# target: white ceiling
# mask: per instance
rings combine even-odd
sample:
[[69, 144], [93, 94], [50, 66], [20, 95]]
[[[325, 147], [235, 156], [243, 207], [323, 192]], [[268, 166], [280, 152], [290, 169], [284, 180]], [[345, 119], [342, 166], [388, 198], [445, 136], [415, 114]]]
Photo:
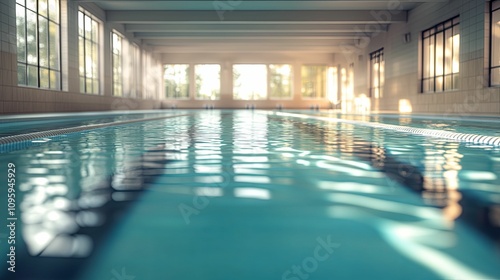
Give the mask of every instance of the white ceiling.
[[[174, 1], [162, 0], [148, 1], [112, 0], [74, 0], [80, 2], [93, 2], [106, 12], [106, 21], [124, 24], [126, 30], [144, 43], [154, 46], [155, 52], [166, 53], [275, 52], [304, 52], [333, 53], [341, 51], [347, 46], [356, 44], [362, 37], [371, 36], [378, 30], [387, 30], [389, 24], [406, 21], [408, 11], [425, 2], [444, 2], [448, 0], [414, 0], [384, 1], [380, 0], [322, 1], [313, 1], [309, 0], [297, 1], [234, 0]], [[388, 17], [380, 18], [381, 13]]]

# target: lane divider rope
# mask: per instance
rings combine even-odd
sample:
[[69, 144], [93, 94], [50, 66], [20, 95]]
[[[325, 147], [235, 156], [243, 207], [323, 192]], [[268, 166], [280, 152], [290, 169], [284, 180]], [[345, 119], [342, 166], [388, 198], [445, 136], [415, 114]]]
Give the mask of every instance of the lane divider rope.
[[131, 120], [119, 121], [109, 123], [93, 124], [67, 128], [49, 130], [15, 135], [10, 136], [0, 137], [0, 147], [3, 145], [15, 144], [19, 144], [23, 142], [41, 140], [40, 142], [46, 142], [47, 138], [52, 137], [56, 137], [62, 135], [89, 130], [106, 127], [122, 125], [140, 122], [152, 121], [171, 118], [184, 116], [188, 116], [191, 114], [181, 114], [177, 115], [173, 115], [150, 118], [135, 119]]
[[448, 139], [462, 142], [495, 146], [500, 146], [500, 137], [475, 134], [460, 133], [448, 131], [444, 131], [432, 129], [418, 128], [396, 125], [385, 124], [372, 122], [341, 119], [337, 118], [323, 117], [308, 115], [297, 114], [293, 113], [275, 112], [276, 115], [308, 119], [313, 119], [331, 122], [346, 123], [355, 125], [359, 125], [382, 129], [393, 130], [407, 133], [431, 137]]

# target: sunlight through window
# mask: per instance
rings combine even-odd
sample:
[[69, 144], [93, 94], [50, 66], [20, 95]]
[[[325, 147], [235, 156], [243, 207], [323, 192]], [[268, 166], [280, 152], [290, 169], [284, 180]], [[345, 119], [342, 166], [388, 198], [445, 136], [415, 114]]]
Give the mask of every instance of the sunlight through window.
[[269, 66], [270, 78], [270, 98], [275, 99], [288, 99], [292, 98], [292, 86], [293, 82], [292, 77], [292, 66], [287, 64], [283, 65], [279, 65], [271, 64]]
[[236, 100], [262, 100], [267, 98], [267, 66], [262, 64], [241, 64], [237, 65], [233, 65], [233, 98]]
[[326, 92], [326, 79], [327, 67], [324, 65], [303, 65], [301, 69], [302, 81], [302, 96], [306, 98], [325, 98]]
[[220, 65], [216, 64], [206, 64], [202, 65], [195, 65], [195, 75], [196, 97], [197, 99], [210, 100], [218, 100], [220, 97]]

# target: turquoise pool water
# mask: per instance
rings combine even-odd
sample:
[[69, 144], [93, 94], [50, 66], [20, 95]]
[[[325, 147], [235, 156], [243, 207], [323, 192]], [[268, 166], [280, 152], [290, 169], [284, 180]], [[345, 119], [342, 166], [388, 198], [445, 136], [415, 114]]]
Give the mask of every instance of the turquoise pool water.
[[[2, 270], [2, 279], [362, 279], [500, 279], [500, 148], [479, 144], [462, 143], [358, 125], [280, 115], [264, 111], [179, 111], [152, 114], [112, 115], [67, 119], [56, 118], [44, 128], [52, 129], [165, 115], [169, 118], [106, 127], [28, 141], [23, 147], [9, 145], [0, 156], [0, 180], [7, 182], [8, 163], [15, 163], [16, 193], [16, 273]], [[4, 135], [44, 130], [18, 120], [0, 123]], [[2, 220], [7, 221], [7, 189], [3, 188], [1, 198], [5, 209], [0, 211]], [[8, 260], [7, 233], [1, 237], [3, 264]], [[499, 123], [489, 122], [487, 131], [494, 133]], [[464, 127], [466, 133], [482, 131]]]

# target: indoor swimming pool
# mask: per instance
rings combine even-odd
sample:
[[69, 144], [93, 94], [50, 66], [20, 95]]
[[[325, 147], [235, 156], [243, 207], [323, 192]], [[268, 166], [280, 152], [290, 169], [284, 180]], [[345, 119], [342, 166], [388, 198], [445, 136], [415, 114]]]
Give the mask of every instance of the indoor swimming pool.
[[[15, 224], [15, 231], [1, 234], [3, 270], [0, 279], [289, 279], [500, 279], [500, 118], [444, 118], [404, 115], [346, 115], [324, 111], [194, 110], [166, 110], [129, 113], [98, 113], [8, 117], [0, 121], [0, 179], [4, 184], [0, 215], [6, 226]], [[9, 240], [13, 240], [15, 273], [9, 271], [13, 255]], [[8, 193], [15, 193], [15, 200], [8, 204]]]

